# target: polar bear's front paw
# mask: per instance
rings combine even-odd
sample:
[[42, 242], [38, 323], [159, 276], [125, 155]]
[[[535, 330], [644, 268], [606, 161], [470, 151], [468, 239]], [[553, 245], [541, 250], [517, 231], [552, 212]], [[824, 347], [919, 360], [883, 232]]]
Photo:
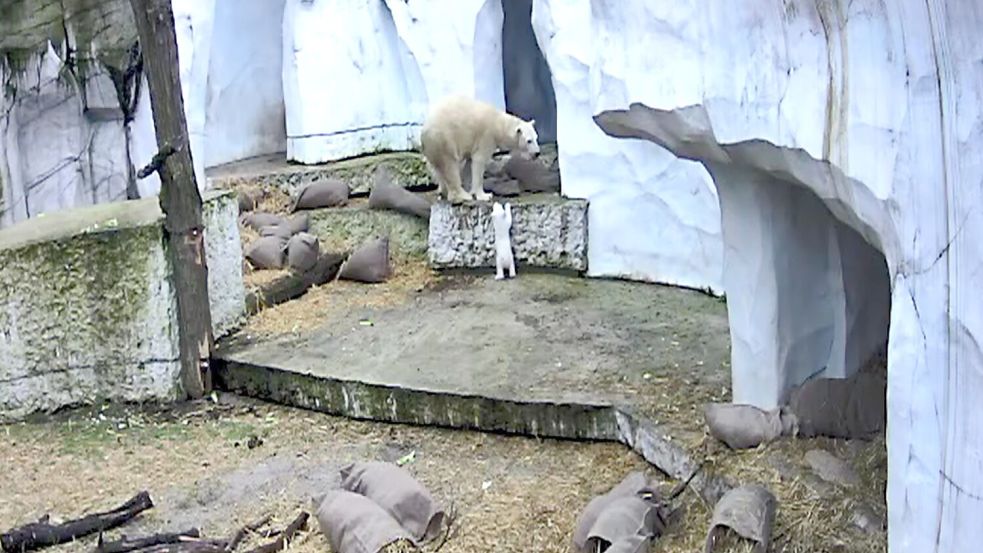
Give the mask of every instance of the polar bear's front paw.
[[483, 202], [491, 201], [493, 197], [491, 193], [483, 192], [474, 192], [474, 199], [478, 201], [485, 201]]
[[460, 204], [471, 200], [472, 196], [467, 193], [452, 193], [448, 195], [448, 201], [452, 204]]

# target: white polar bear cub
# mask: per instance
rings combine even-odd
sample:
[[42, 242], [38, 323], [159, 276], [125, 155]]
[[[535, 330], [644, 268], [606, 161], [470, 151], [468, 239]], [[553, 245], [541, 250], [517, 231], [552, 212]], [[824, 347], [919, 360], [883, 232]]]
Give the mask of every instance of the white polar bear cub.
[[495, 280], [501, 280], [505, 278], [505, 270], [509, 271], [508, 276], [513, 279], [516, 275], [515, 264], [510, 238], [510, 231], [512, 222], [511, 205], [506, 203], [504, 209], [500, 203], [494, 202], [492, 210], [492, 220], [493, 224], [496, 261], [496, 271]]
[[[518, 153], [527, 159], [537, 157], [540, 152], [537, 134], [534, 127], [535, 120], [525, 121], [490, 104], [455, 94], [446, 98], [437, 103], [428, 116], [421, 133], [421, 144], [423, 153], [434, 173], [440, 194], [452, 203], [459, 203], [472, 199], [488, 202], [492, 195], [484, 191], [483, 182], [485, 168], [497, 148], [505, 149], [514, 154]], [[470, 193], [464, 190], [461, 180], [462, 164], [467, 157], [471, 162], [471, 174]]]

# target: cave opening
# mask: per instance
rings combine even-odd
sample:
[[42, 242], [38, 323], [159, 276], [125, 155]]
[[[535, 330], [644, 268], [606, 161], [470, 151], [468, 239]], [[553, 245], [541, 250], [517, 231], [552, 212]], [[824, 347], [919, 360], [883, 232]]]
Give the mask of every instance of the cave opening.
[[531, 22], [532, 8], [532, 0], [502, 0], [504, 15], [502, 35], [502, 48], [506, 110], [526, 120], [534, 119], [541, 144], [556, 144], [556, 125], [557, 121], [555, 97], [550, 69], [536, 39]]

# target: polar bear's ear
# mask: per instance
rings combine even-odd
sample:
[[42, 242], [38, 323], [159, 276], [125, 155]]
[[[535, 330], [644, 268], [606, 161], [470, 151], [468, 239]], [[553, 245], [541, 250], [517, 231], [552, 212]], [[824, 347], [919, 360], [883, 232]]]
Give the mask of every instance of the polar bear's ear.
[[530, 119], [528, 123], [533, 126], [535, 126], [536, 121], [534, 120], [536, 119]]

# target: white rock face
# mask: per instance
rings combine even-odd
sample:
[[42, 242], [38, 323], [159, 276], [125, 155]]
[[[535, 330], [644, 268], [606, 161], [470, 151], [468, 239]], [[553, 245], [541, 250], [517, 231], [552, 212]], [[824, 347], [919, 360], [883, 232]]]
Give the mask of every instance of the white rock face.
[[590, 104], [600, 126], [611, 135], [647, 139], [706, 166], [719, 190], [726, 257], [724, 274], [733, 343], [734, 400], [773, 407], [789, 388], [814, 371], [848, 374], [885, 333], [884, 309], [890, 294], [888, 363], [889, 549], [895, 553], [974, 551], [983, 539], [983, 527], [975, 523], [983, 514], [983, 443], [977, 438], [983, 415], [978, 399], [983, 389], [983, 305], [978, 290], [983, 267], [983, 186], [983, 41], [978, 40], [983, 17], [976, 0], [886, 3], [874, 0], [839, 2], [739, 0], [595, 3], [586, 12], [579, 1], [537, 0], [533, 11], [566, 21], [585, 16], [594, 49], [576, 54], [591, 69]]
[[[606, 54], [604, 70], [623, 76], [623, 69], [613, 62], [607, 46], [595, 32], [591, 2], [533, 2], [533, 27], [552, 74], [556, 101], [559, 160], [563, 194], [568, 197], [589, 199], [589, 275], [619, 277], [712, 290], [718, 294], [723, 292], [722, 273], [723, 252], [717, 195], [707, 171], [698, 163], [678, 159], [658, 145], [642, 140], [618, 140], [604, 134], [592, 120], [596, 98], [607, 92], [601, 88], [617, 79], [601, 79], [601, 52]], [[655, 52], [639, 50], [647, 55]]]
[[205, 127], [205, 165], [209, 167], [255, 156], [286, 151], [286, 139], [282, 71], [283, 24], [284, 0], [216, 0], [214, 22], [207, 79], [207, 99]]
[[461, 0], [353, 2], [342, 0], [287, 0], [284, 14], [283, 83], [286, 108], [287, 158], [304, 163], [319, 163], [386, 149], [403, 150], [415, 147], [430, 102], [446, 94], [462, 91], [504, 107], [501, 53], [502, 10], [500, 2], [493, 0]]

